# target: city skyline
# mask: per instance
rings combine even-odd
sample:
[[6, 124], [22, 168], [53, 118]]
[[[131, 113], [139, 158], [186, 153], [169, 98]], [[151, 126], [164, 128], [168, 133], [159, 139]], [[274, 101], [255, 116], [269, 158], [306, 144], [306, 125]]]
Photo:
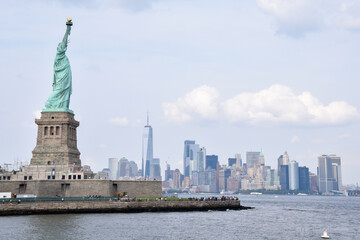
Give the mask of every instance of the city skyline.
[[[192, 140], [185, 140], [184, 144], [183, 175], [177, 167], [172, 171], [170, 164], [166, 162], [166, 170], [162, 179], [161, 170], [159, 167], [157, 180], [163, 179], [163, 186], [166, 190], [176, 190], [185, 189], [191, 192], [195, 191], [206, 192], [219, 192], [231, 190], [235, 192], [241, 190], [274, 190], [314, 192], [318, 192], [324, 194], [334, 194], [332, 190], [338, 193], [348, 186], [342, 186], [341, 157], [334, 154], [318, 156], [318, 165], [316, 173], [310, 172], [308, 166], [299, 166], [299, 163], [290, 159], [288, 153], [286, 152], [278, 158], [277, 168], [274, 169], [265, 163], [265, 157], [263, 152], [246, 152], [246, 162], [242, 165], [241, 154], [235, 154], [235, 158], [228, 158], [228, 164], [220, 164], [217, 155], [206, 155], [205, 147], [201, 147]], [[134, 174], [131, 176], [128, 174], [123, 176], [140, 179], [142, 170], [138, 175]], [[111, 170], [112, 160], [117, 158], [109, 158], [109, 169]], [[213, 176], [214, 180], [206, 180], [209, 176]], [[215, 182], [218, 184], [212, 186], [211, 181]], [[136, 163], [132, 161], [135, 166], [137, 167]], [[200, 167], [202, 163], [207, 163]], [[178, 172], [178, 174], [173, 173]]]
[[141, 138], [145, 111], [151, 111], [152, 125], [157, 130], [153, 150], [161, 160], [161, 169], [166, 169], [165, 161], [182, 170], [184, 140], [192, 139], [206, 147], [208, 155], [217, 154], [222, 164], [235, 154], [263, 150], [267, 164], [275, 168], [279, 156], [287, 150], [291, 159], [309, 167], [311, 172], [316, 172], [318, 157], [324, 154], [336, 154], [342, 157], [343, 184], [360, 182], [358, 173], [360, 166], [357, 134], [360, 130], [359, 115], [360, 103], [357, 92], [360, 72], [357, 65], [359, 35], [356, 20], [359, 13], [359, 2], [343, 0], [319, 7], [319, 1], [300, 1], [292, 7], [284, 1], [275, 0], [212, 2], [198, 0], [192, 3], [180, 1], [143, 1], [135, 3], [92, 0], [88, 2], [38, 1], [31, 3], [24, 1], [19, 4], [4, 1], [0, 29], [2, 33], [0, 48], [3, 57], [0, 61], [2, 77], [0, 81], [6, 90], [0, 97], [1, 102], [6, 103], [1, 109], [0, 130], [1, 134], [0, 143], [4, 150], [0, 164], [11, 163], [17, 159], [29, 162], [35, 145], [36, 129], [33, 118], [38, 117], [51, 89], [54, 46], [62, 36], [55, 29], [63, 25], [67, 16], [76, 19], [70, 39], [72, 48], [69, 54], [73, 75], [73, 93], [70, 106], [81, 124], [77, 130], [81, 162], [92, 166], [94, 170], [101, 170], [112, 156], [124, 156], [140, 165], [142, 154]]
[[300, 166], [298, 162], [290, 159], [288, 153], [286, 152], [278, 158], [278, 165], [275, 169], [266, 164], [265, 156], [263, 152], [246, 152], [246, 163], [242, 163], [241, 154], [235, 154], [235, 158], [228, 158], [228, 164], [219, 164], [218, 155], [206, 155], [206, 167], [201, 169], [196, 167], [200, 159], [193, 156], [200, 156], [204, 148], [199, 149], [199, 145], [193, 140], [184, 140], [184, 174], [182, 174], [178, 168], [171, 170], [170, 164], [166, 163], [165, 177], [163, 183], [163, 191], [186, 191], [192, 193], [197, 193], [201, 192], [224, 193], [230, 194], [235, 192], [244, 191], [262, 191], [281, 194], [295, 193], [306, 194], [322, 194], [326, 195], [347, 194], [347, 190], [354, 188], [355, 185], [342, 186], [341, 157], [333, 154], [319, 156], [319, 160], [317, 170], [317, 174], [310, 172], [308, 166]]
[[[234, 159], [230, 156], [222, 162], [219, 161], [218, 155], [206, 155], [206, 148], [197, 144], [195, 140], [184, 140], [183, 169], [184, 177], [192, 177], [192, 171], [205, 171], [207, 165], [215, 165], [210, 168], [212, 169], [216, 169], [216, 163], [218, 163], [222, 166], [226, 166], [230, 167], [233, 165], [242, 166], [242, 161], [241, 154], [236, 153]], [[286, 175], [287, 183], [289, 190], [299, 189], [299, 179], [295, 184], [293, 179], [299, 178], [299, 175], [291, 176], [295, 173], [298, 174], [299, 169], [306, 168], [309, 175], [309, 170], [306, 166], [300, 167], [298, 162], [290, 159], [287, 151], [278, 157], [275, 167], [267, 162], [265, 162], [265, 157], [261, 148], [260, 152], [246, 151], [246, 159], [244, 163], [248, 168], [252, 168], [256, 164], [268, 167], [272, 170], [280, 171], [280, 165], [288, 165], [288, 175]], [[108, 158], [108, 169], [110, 169], [110, 179], [118, 179], [119, 176], [115, 177], [113, 172], [118, 172], [120, 168], [120, 160], [125, 159], [128, 161], [124, 155], [121, 159], [114, 157]], [[150, 141], [152, 144], [152, 129], [147, 119], [147, 125], [145, 125], [145, 136], [143, 133], [143, 140], [148, 143], [149, 127], [151, 134]], [[318, 157], [318, 159], [329, 156], [330, 158], [333, 157], [340, 159], [336, 154], [324, 154]], [[341, 160], [337, 160], [338, 170], [340, 179], [342, 179], [341, 168]], [[149, 178], [150, 174], [152, 176], [154, 175], [150, 173], [151, 169], [149, 166], [149, 176], [144, 176], [144, 170], [140, 168], [142, 177]], [[157, 180], [162, 179], [161, 168], [157, 169], [159, 178], [155, 179]], [[318, 164], [316, 168], [312, 173], [316, 175], [318, 173], [320, 164]], [[160, 166], [160, 159], [156, 158], [152, 158], [152, 160], [157, 162], [155, 164]], [[337, 189], [336, 187], [331, 190], [339, 190], [343, 183], [339, 181]], [[168, 169], [170, 165], [167, 161], [165, 163], [167, 167], [163, 169]], [[144, 157], [139, 166], [144, 166]], [[212, 159], [216, 160], [211, 163], [208, 161]], [[130, 161], [137, 165], [139, 164], [135, 161]], [[166, 170], [165, 170], [164, 179], [166, 179]], [[358, 183], [349, 183], [353, 185]], [[180, 168], [174, 167], [175, 170]], [[233, 161], [232, 165], [229, 161]], [[144, 152], [147, 152], [146, 147]]]

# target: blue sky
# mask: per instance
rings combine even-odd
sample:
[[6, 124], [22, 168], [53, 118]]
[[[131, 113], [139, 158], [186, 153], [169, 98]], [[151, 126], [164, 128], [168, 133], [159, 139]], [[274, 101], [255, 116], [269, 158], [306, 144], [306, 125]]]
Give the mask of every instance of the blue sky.
[[222, 164], [236, 153], [241, 153], [244, 162], [246, 151], [263, 149], [266, 163], [275, 168], [277, 158], [285, 151], [302, 166], [307, 166], [316, 173], [317, 155], [335, 153], [342, 157], [343, 180], [344, 184], [360, 182], [359, 139], [359, 82], [360, 2], [353, 0], [307, 0], [209, 1], [201, 0], [189, 1], [139, 0], [37, 1], [4, 1], [0, 10], [0, 51], [1, 95], [0, 144], [2, 151], [0, 163], [11, 163], [15, 160], [29, 161], [36, 141], [36, 126], [34, 122], [51, 92], [53, 64], [57, 45], [64, 35], [66, 17], [72, 17], [74, 22], [67, 54], [71, 63], [73, 76], [73, 93], [70, 106], [80, 123], [78, 130], [78, 145], [83, 163], [92, 165], [93, 169], [100, 170], [107, 166], [108, 157], [125, 157], [140, 164], [142, 129], [146, 121], [146, 112], [150, 111], [150, 122], [154, 129], [154, 156], [160, 158], [163, 171], [166, 161], [182, 171], [183, 141], [190, 138], [206, 148], [208, 154], [218, 154]]

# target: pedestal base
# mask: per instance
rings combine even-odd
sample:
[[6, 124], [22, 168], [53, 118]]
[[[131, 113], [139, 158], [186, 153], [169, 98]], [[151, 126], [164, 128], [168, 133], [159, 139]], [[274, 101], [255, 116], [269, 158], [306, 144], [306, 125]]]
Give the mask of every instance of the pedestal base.
[[42, 111], [40, 119], [36, 119], [35, 122], [38, 126], [37, 143], [32, 153], [33, 153], [30, 165], [74, 165], [74, 167], [81, 167], [80, 153], [77, 147], [77, 138], [76, 129], [79, 125], [79, 122], [74, 119], [74, 114], [69, 112], [64, 112], [56, 111], [52, 112]]

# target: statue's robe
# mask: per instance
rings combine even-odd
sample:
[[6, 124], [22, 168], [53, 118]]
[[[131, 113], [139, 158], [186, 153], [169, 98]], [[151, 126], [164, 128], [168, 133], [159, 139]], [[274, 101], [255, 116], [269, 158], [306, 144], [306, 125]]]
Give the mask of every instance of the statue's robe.
[[47, 101], [45, 105], [47, 111], [51, 110], [58, 111], [69, 111], [70, 96], [72, 93], [72, 77], [70, 65], [69, 61], [65, 53], [67, 49], [67, 37], [63, 42], [58, 44], [57, 52], [54, 63], [54, 74], [53, 87], [53, 91], [51, 95]]

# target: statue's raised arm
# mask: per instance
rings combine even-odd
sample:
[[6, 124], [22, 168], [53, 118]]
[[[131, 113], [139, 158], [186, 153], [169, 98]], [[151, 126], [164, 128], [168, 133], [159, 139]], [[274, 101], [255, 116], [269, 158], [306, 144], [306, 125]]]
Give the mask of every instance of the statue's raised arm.
[[[58, 51], [61, 50], [59, 51], [63, 50], [61, 51], [66, 51], [68, 43], [68, 36], [70, 35], [71, 31], [71, 27], [73, 24], [71, 19], [69, 17], [68, 20], [66, 24], [67, 28], [62, 41], [60, 44], [59, 42]], [[61, 49], [59, 49], [60, 46]]]
[[58, 44], [57, 51], [54, 63], [53, 91], [51, 95], [45, 104], [46, 108], [42, 111], [51, 112], [51, 111], [58, 112], [73, 112], [69, 109], [70, 97], [72, 93], [72, 77], [70, 65], [68, 58], [65, 54], [67, 49], [68, 41], [68, 37], [70, 34], [72, 24], [72, 20], [68, 18], [66, 24], [67, 28], [64, 36], [62, 42]]

